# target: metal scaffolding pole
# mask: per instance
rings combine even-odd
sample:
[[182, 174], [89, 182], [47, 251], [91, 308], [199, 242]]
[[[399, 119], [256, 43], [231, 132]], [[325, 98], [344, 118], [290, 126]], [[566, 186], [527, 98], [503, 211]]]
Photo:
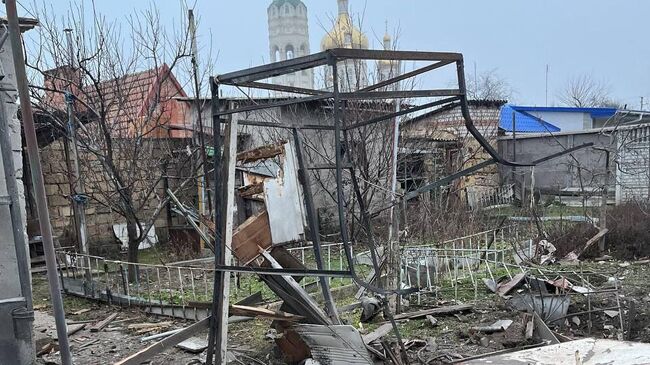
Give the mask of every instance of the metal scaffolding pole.
[[62, 364], [71, 365], [72, 361], [68, 339], [62, 297], [59, 286], [53, 240], [46, 196], [32, 111], [20, 33], [16, 4], [16, 0], [6, 0], [6, 13], [12, 49], [12, 53], [16, 74], [16, 78], [22, 114], [23, 125], [33, 184], [45, 256], [49, 286], [57, 332]]

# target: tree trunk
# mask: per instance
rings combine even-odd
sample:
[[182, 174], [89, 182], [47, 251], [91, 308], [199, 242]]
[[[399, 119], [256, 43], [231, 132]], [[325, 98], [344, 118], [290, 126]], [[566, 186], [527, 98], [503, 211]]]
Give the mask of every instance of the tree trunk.
[[[137, 222], [132, 219], [127, 219], [128, 248], [128, 257], [127, 261], [133, 263], [138, 263], [138, 248], [141, 240], [139, 238]], [[129, 265], [128, 270], [128, 279], [130, 283], [136, 281], [136, 275], [137, 269], [136, 265]]]

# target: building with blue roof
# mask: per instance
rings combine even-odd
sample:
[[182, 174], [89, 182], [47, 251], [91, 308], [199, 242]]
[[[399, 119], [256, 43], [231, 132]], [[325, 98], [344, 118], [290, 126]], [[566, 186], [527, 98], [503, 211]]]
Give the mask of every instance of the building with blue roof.
[[617, 111], [617, 108], [588, 108], [566, 107], [551, 107], [519, 106], [507, 104], [501, 108], [500, 123], [500, 128], [507, 133], [512, 133], [513, 127], [513, 116], [515, 123], [515, 133], [540, 133], [569, 132], [586, 130], [603, 127], [613, 118]]

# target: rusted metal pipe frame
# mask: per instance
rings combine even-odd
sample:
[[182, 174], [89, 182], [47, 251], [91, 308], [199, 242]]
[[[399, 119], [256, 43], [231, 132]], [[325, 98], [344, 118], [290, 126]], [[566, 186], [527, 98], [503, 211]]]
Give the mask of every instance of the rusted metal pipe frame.
[[366, 50], [338, 48], [318, 53], [289, 60], [281, 61], [251, 68], [219, 75], [214, 80], [221, 84], [236, 84], [240, 85], [272, 77], [288, 74], [329, 64], [331, 59], [339, 61], [347, 59], [374, 60], [415, 61], [449, 61], [454, 62], [461, 61], [464, 57], [459, 53], [408, 51]]
[[[458, 89], [432, 89], [428, 90], [389, 91], [355, 92], [339, 93], [339, 100], [374, 100], [397, 99], [417, 98], [438, 97], [453, 96], [458, 97], [462, 96], [462, 91]], [[220, 116], [246, 112], [277, 107], [287, 106], [316, 101], [332, 99], [333, 95], [330, 93], [325, 94], [306, 97], [292, 98], [282, 100], [268, 103], [249, 105], [237, 108], [230, 109], [217, 112]]]
[[[429, 61], [446, 61], [457, 63], [457, 68], [462, 69], [462, 55], [454, 53], [358, 50], [340, 49], [336, 49], [313, 55], [274, 63], [218, 76], [211, 81], [217, 84], [242, 85], [266, 78], [324, 65], [330, 66], [337, 84], [333, 93], [300, 98], [283, 100], [278, 102], [253, 105], [227, 110], [214, 110], [214, 117], [273, 107], [292, 105], [304, 102], [334, 98], [334, 130], [337, 137], [335, 142], [337, 153], [336, 174], [341, 176], [342, 162], [340, 150], [340, 134], [343, 130], [340, 120], [340, 101], [345, 100], [374, 98], [383, 99], [409, 97], [452, 96], [460, 99], [461, 104], [466, 101], [464, 79], [459, 80], [459, 88], [450, 90], [426, 90], [383, 92], [364, 92], [340, 93], [338, 87], [337, 62], [343, 59], [375, 59]], [[352, 277], [357, 284], [371, 291], [382, 294], [391, 294], [395, 293], [408, 294], [413, 290], [386, 290], [365, 283], [355, 272], [346, 230], [347, 224], [343, 219], [342, 226], [343, 243], [346, 248], [346, 256]], [[339, 176], [337, 187], [342, 189], [342, 177]], [[343, 209], [343, 199], [339, 197], [339, 210]], [[482, 139], [478, 142], [491, 147], [486, 140]], [[420, 70], [411, 74], [413, 75], [425, 72]], [[432, 68], [431, 64], [424, 69]]]

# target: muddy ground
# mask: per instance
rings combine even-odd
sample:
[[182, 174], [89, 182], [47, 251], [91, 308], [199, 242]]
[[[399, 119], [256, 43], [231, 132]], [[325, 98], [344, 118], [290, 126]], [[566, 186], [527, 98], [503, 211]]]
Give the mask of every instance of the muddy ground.
[[[475, 301], [473, 294], [458, 302], [473, 304], [475, 308], [470, 312], [456, 315], [437, 317], [438, 323], [434, 326], [426, 319], [400, 321], [398, 325], [408, 349], [408, 355], [412, 363], [444, 364], [458, 359], [501, 350], [533, 345], [539, 341], [525, 338], [521, 314], [508, 308], [503, 299], [483, 288], [479, 288], [479, 295]], [[585, 337], [607, 338], [646, 342], [650, 342], [650, 297], [647, 284], [650, 280], [650, 265], [647, 261], [635, 262], [607, 261], [586, 264], [580, 269], [603, 272], [617, 279], [623, 285], [619, 297], [608, 295], [591, 303], [593, 308], [615, 306], [618, 299], [623, 309], [623, 330], [620, 329], [621, 318], [600, 313], [585, 314], [569, 317], [558, 326], [550, 326], [563, 339], [575, 339]], [[114, 307], [74, 297], [65, 296], [65, 305], [68, 322], [98, 321], [115, 312], [120, 313], [114, 322], [101, 332], [90, 333], [88, 329], [92, 322], [84, 329], [71, 336], [72, 352], [76, 364], [103, 364], [112, 363], [142, 349], [151, 343], [141, 343], [140, 339], [144, 336], [186, 326], [192, 323], [147, 315], [136, 309]], [[281, 357], [273, 341], [270, 321], [253, 320], [229, 326], [229, 345], [237, 359], [233, 363], [256, 364], [282, 364]], [[54, 326], [46, 281], [43, 276], [35, 276], [34, 281], [35, 305], [37, 309], [35, 327], [39, 337], [54, 332]], [[173, 347], [150, 360], [150, 364], [198, 364], [203, 362], [206, 353], [194, 354]], [[384, 319], [379, 316], [373, 323], [363, 324], [359, 322], [360, 308], [342, 315], [346, 322], [357, 327], [362, 334], [370, 332], [383, 323]], [[469, 327], [491, 324], [501, 319], [510, 319], [514, 322], [506, 331], [489, 334], [473, 333]], [[422, 296], [420, 307], [412, 297], [411, 306], [404, 309], [410, 311], [431, 307], [458, 304], [452, 300], [443, 301]], [[131, 324], [161, 322], [173, 322], [148, 333], [139, 333], [127, 327]], [[40, 364], [59, 363], [59, 354], [54, 350], [39, 357]], [[569, 313], [583, 312], [587, 309], [582, 301], [576, 300], [569, 308]], [[346, 298], [339, 301], [339, 305], [354, 303], [354, 298]], [[394, 337], [388, 336], [389, 341], [397, 348]], [[81, 313], [86, 308], [92, 310]]]

